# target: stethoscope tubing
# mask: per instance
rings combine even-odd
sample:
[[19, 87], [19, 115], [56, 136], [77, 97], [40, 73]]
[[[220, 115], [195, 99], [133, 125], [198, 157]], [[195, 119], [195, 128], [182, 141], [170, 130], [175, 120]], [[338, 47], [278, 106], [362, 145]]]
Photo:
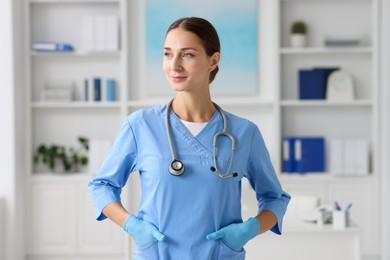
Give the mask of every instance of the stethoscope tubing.
[[[226, 116], [222, 109], [218, 105], [213, 102], [214, 105], [222, 116], [223, 124], [223, 130], [215, 134], [213, 140], [213, 144], [214, 152], [213, 156], [214, 166], [209, 169], [222, 178], [230, 178], [235, 177], [238, 175], [237, 173], [229, 174], [231, 169], [232, 163], [234, 159], [235, 145], [235, 140], [233, 136], [227, 131], [227, 121]], [[226, 136], [231, 140], [231, 156], [228, 168], [225, 174], [223, 174], [218, 170], [217, 159], [217, 142], [219, 137]], [[181, 161], [177, 159], [174, 147], [171, 136], [170, 126], [169, 119], [169, 114], [174, 98], [168, 104], [166, 110], [166, 115], [165, 119], [167, 136], [170, 149], [173, 160], [169, 168], [170, 173], [175, 176], [179, 176], [183, 174], [184, 170], [184, 165]], [[176, 166], [179, 165], [179, 167]]]

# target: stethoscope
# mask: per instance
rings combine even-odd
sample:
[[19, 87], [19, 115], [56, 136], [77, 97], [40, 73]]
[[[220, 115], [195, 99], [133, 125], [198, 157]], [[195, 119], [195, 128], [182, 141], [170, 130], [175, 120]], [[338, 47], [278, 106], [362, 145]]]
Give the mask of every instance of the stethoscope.
[[[210, 170], [215, 173], [222, 178], [230, 178], [235, 177], [239, 174], [235, 173], [229, 174], [232, 164], [234, 157], [235, 143], [235, 139], [231, 134], [227, 132], [227, 122], [226, 117], [221, 108], [217, 104], [213, 103], [221, 115], [223, 120], [223, 131], [219, 132], [214, 135], [213, 144], [214, 151], [213, 158], [215, 167], [211, 165]], [[227, 136], [231, 141], [231, 156], [228, 169], [224, 175], [218, 170], [216, 154], [217, 153], [216, 149], [217, 143], [218, 138], [222, 136]], [[172, 105], [173, 99], [168, 104], [166, 108], [166, 128], [168, 139], [169, 144], [173, 160], [169, 167], [169, 172], [175, 176], [179, 176], [183, 174], [185, 169], [184, 165], [181, 161], [176, 158], [175, 152], [171, 138], [169, 119], [169, 112]]]

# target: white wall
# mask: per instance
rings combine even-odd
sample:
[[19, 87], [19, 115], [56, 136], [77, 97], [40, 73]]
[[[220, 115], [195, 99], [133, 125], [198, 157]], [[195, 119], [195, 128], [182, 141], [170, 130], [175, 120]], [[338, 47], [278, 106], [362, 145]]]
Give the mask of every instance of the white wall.
[[381, 181], [380, 179], [381, 187], [381, 229], [381, 249], [382, 259], [385, 260], [390, 259], [390, 204], [388, 198], [390, 198], [390, 119], [390, 42], [390, 5], [389, 1], [382, 1], [382, 26], [381, 30], [382, 36], [381, 70], [382, 96], [382, 111], [381, 116], [382, 128], [381, 126], [382, 134], [381, 161]]
[[23, 155], [23, 113], [24, 109], [22, 105], [22, 78], [20, 77], [23, 66], [22, 67], [21, 39], [22, 11], [21, 0], [1, 0], [0, 3], [0, 73], [1, 77], [0, 114], [0, 120], [1, 124], [0, 133], [0, 197], [4, 202], [4, 209], [5, 213], [2, 217], [4, 222], [4, 227], [5, 231], [0, 232], [6, 238], [4, 244], [0, 246], [0, 259], [11, 260], [19, 260], [24, 259], [24, 240], [23, 231], [24, 227], [23, 200], [23, 196], [24, 184], [22, 176], [23, 170], [23, 163], [25, 159]]

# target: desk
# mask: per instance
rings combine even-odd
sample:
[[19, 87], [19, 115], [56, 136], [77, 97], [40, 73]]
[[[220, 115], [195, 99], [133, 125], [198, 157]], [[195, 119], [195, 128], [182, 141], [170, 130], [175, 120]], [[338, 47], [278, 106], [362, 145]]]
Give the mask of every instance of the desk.
[[246, 260], [310, 260], [360, 260], [359, 235], [359, 230], [355, 227], [351, 227], [341, 230], [334, 230], [332, 225], [317, 226], [316, 224], [300, 222], [284, 227], [282, 237], [271, 232], [268, 232], [257, 237], [248, 243], [246, 247], [247, 255]]

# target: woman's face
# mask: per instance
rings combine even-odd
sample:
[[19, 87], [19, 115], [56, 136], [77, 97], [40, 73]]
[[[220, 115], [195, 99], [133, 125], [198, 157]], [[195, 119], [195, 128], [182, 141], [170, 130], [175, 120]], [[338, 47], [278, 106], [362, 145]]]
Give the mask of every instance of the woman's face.
[[176, 91], [195, 91], [208, 90], [209, 86], [209, 75], [211, 71], [215, 69], [218, 64], [220, 58], [219, 53], [214, 53], [210, 58], [206, 53], [201, 41], [194, 33], [177, 28], [172, 30], [167, 34], [164, 45], [164, 58], [163, 67], [165, 75], [172, 88]]

